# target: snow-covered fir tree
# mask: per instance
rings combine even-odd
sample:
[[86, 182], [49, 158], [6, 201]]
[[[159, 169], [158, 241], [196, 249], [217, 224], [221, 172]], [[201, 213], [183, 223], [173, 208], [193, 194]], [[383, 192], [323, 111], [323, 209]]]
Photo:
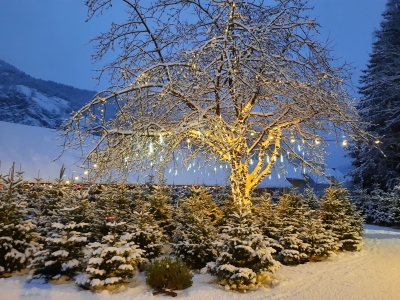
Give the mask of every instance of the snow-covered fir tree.
[[272, 256], [275, 251], [271, 246], [271, 240], [263, 236], [257, 225], [255, 224], [251, 213], [239, 213], [239, 209], [238, 212], [231, 215], [228, 225], [223, 226], [219, 241], [215, 242], [220, 254], [215, 262], [211, 262], [207, 264], [207, 271], [218, 279], [220, 284], [224, 285], [226, 289], [245, 290], [255, 288], [260, 284], [269, 280], [272, 272], [273, 274], [280, 265]]
[[320, 202], [319, 198], [318, 197], [315, 193], [313, 188], [308, 187], [306, 188], [305, 188], [303, 193], [300, 194], [302, 202], [306, 204], [311, 210], [315, 210], [319, 208]]
[[57, 212], [52, 217], [51, 227], [46, 230], [42, 231], [42, 241], [44, 241], [43, 249], [35, 253], [34, 258], [29, 266], [32, 271], [29, 279], [36, 278], [43, 278], [47, 281], [57, 279], [64, 275], [69, 280], [83, 270], [84, 266], [84, 248], [92, 238], [91, 225], [93, 218], [93, 211], [87, 200], [88, 196], [88, 191], [78, 191], [68, 187], [63, 190], [63, 196], [61, 200], [58, 204]]
[[371, 188], [374, 182], [379, 184], [381, 189], [392, 188], [400, 182], [400, 77], [400, 5], [398, 0], [387, 0], [386, 8], [383, 14], [383, 20], [380, 25], [380, 29], [373, 34], [375, 38], [367, 67], [360, 81], [361, 85], [359, 92], [362, 96], [357, 107], [361, 120], [368, 123], [365, 129], [377, 137], [375, 143], [366, 144], [355, 143], [351, 149], [350, 155], [353, 159], [354, 170], [351, 172], [354, 182], [364, 188]]
[[215, 203], [211, 199], [212, 196], [205, 187], [194, 187], [190, 189], [191, 196], [182, 201], [174, 217], [176, 227], [173, 238], [174, 243], [172, 246], [174, 250], [174, 254], [182, 259], [190, 268], [197, 269], [203, 268], [209, 262], [214, 260], [216, 256], [216, 251], [214, 248], [213, 243], [216, 239], [217, 230], [214, 225], [220, 220], [222, 214]]
[[364, 215], [366, 223], [384, 226], [400, 226], [400, 201], [399, 184], [392, 189], [390, 189], [386, 192], [380, 189], [378, 185], [374, 185], [374, 188], [369, 194], [366, 189], [358, 189], [353, 191], [351, 199], [355, 205]]
[[164, 231], [166, 233], [171, 237], [173, 233], [173, 227], [172, 222], [173, 224], [172, 213], [172, 208], [170, 204], [170, 189], [164, 185], [159, 186], [154, 186], [154, 189], [151, 195], [148, 196], [150, 204], [150, 211], [154, 218], [158, 223], [158, 224]]
[[308, 260], [320, 260], [331, 255], [334, 251], [338, 249], [337, 240], [331, 231], [324, 228], [321, 220], [316, 217], [312, 217], [304, 222], [302, 227], [299, 231], [298, 237], [303, 243], [302, 245]]
[[127, 230], [128, 232], [124, 234], [125, 239], [130, 242], [134, 242], [138, 247], [144, 251], [142, 256], [147, 259], [152, 259], [160, 256], [163, 245], [168, 238], [163, 234], [162, 230], [154, 219], [153, 215], [150, 212], [150, 204], [147, 202], [142, 202], [136, 209], [133, 213], [133, 220], [132, 224], [128, 226]]
[[34, 253], [39, 250], [40, 245], [36, 241], [37, 236], [36, 227], [30, 220], [27, 220], [27, 212], [24, 196], [20, 194], [18, 190], [23, 183], [22, 173], [14, 171], [14, 163], [8, 175], [0, 175], [0, 183], [3, 187], [0, 191], [0, 277], [4, 276], [4, 273], [10, 273], [21, 270], [26, 267]]
[[127, 231], [127, 226], [133, 222], [133, 212], [131, 206], [130, 199], [127, 195], [124, 187], [109, 185], [101, 185], [98, 189], [102, 192], [96, 197], [94, 209], [95, 213], [94, 224], [94, 233], [97, 241], [100, 242], [103, 236], [107, 235], [109, 228], [107, 225], [110, 221], [116, 221], [124, 225], [119, 226], [115, 229], [121, 234]]
[[[275, 239], [279, 239], [279, 229], [282, 221], [278, 218], [276, 210], [276, 204], [271, 204], [271, 198], [267, 195], [255, 198], [252, 199], [253, 203], [252, 211], [260, 229], [265, 236]], [[281, 250], [281, 245], [277, 242], [276, 250]]]
[[87, 246], [86, 257], [88, 261], [86, 272], [76, 277], [76, 283], [81, 286], [86, 288], [97, 289], [108, 288], [115, 285], [128, 282], [134, 276], [134, 272], [137, 268], [138, 264], [144, 261], [143, 257], [144, 251], [140, 249], [134, 242], [130, 241], [131, 235], [119, 235], [117, 228], [121, 226], [124, 227], [125, 223], [109, 222], [106, 224], [109, 229], [110, 234], [104, 236], [101, 243], [97, 242], [91, 243]]
[[291, 194], [285, 194], [280, 197], [276, 210], [277, 215], [280, 222], [279, 227], [279, 234], [278, 232], [279, 241], [283, 248], [279, 253], [279, 257], [282, 262], [286, 264], [296, 264], [309, 260], [306, 251], [307, 243], [301, 239], [300, 234], [301, 231], [304, 227], [309, 215], [308, 206], [301, 201], [301, 196], [295, 192]]
[[325, 229], [332, 231], [333, 235], [338, 241], [338, 247], [340, 250], [355, 251], [361, 250], [363, 244], [362, 240], [363, 222], [363, 218], [359, 212], [355, 208], [353, 204], [351, 203], [347, 189], [336, 187], [330, 187], [325, 190], [325, 194], [321, 199], [321, 204], [318, 213]]

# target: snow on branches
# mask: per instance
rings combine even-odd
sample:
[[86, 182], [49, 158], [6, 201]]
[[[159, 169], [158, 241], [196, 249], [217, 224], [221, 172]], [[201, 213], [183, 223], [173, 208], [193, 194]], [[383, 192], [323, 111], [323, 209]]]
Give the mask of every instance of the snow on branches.
[[[85, 161], [98, 167], [93, 171], [99, 175], [118, 170], [122, 176], [134, 171], [144, 172], [152, 169], [161, 176], [177, 151], [184, 156], [183, 165], [196, 157], [227, 162], [231, 170], [230, 181], [235, 201], [245, 206], [250, 204], [251, 191], [271, 172], [277, 157], [285, 153], [294, 164], [304, 164], [317, 170], [323, 162], [323, 144], [314, 141], [323, 141], [325, 134], [333, 133], [350, 135], [358, 139], [367, 137], [358, 127], [357, 118], [345, 88], [346, 66], [333, 67], [329, 49], [315, 39], [317, 23], [302, 14], [308, 9], [302, 0], [277, 1], [268, 6], [259, 0], [184, 1], [158, 0], [146, 5], [136, 0], [126, 0], [128, 19], [118, 24], [113, 23], [108, 31], [93, 39], [96, 45], [95, 60], [101, 60], [106, 53], [118, 46], [119, 51], [115, 60], [104, 66], [100, 73], [110, 73], [112, 85], [109, 90], [99, 93], [64, 124], [67, 147], [81, 146], [90, 141]], [[89, 18], [111, 5], [111, 0], [91, 0], [86, 2], [89, 9]], [[305, 156], [299, 155], [290, 140], [302, 140]]]

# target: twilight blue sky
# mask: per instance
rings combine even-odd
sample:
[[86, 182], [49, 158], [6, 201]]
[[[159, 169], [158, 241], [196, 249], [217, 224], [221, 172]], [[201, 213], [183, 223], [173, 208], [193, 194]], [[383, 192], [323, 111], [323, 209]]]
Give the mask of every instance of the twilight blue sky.
[[[0, 58], [22, 70], [33, 77], [49, 80], [81, 88], [99, 90], [107, 87], [107, 82], [103, 81], [97, 86], [97, 81], [90, 79], [96, 75], [93, 70], [102, 64], [93, 65], [91, 61], [92, 47], [88, 42], [90, 38], [94, 37], [102, 31], [106, 31], [111, 21], [119, 22], [124, 19], [124, 14], [119, 7], [115, 7], [104, 15], [86, 23], [86, 8], [83, 0], [0, 0]], [[382, 19], [381, 14], [385, 7], [386, 0], [310, 0], [309, 5], [316, 7], [310, 14], [316, 17], [322, 27], [320, 31], [322, 40], [329, 38], [334, 49], [333, 55], [353, 64], [354, 69], [353, 83], [357, 86], [361, 68], [365, 68], [371, 48], [372, 38], [372, 32], [378, 28]]]

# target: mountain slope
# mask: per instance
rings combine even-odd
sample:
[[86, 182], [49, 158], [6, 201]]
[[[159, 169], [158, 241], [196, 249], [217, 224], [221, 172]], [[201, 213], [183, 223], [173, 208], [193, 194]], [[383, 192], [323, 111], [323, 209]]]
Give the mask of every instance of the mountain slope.
[[51, 128], [55, 129], [66, 119], [73, 110], [77, 110], [92, 98], [96, 92], [92, 91], [78, 89], [73, 87], [58, 83], [34, 78], [19, 70], [13, 66], [1, 60], [0, 61], [0, 121]]

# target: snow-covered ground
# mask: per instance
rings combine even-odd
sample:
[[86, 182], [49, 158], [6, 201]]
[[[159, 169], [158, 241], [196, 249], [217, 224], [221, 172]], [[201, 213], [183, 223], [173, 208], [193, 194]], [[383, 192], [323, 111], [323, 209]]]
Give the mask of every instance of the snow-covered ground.
[[[183, 291], [178, 291], [178, 298], [185, 299], [216, 299], [220, 300], [229, 299], [325, 299], [358, 299], [362, 300], [375, 299], [383, 300], [400, 299], [400, 230], [377, 226], [367, 225], [364, 236], [365, 246], [361, 252], [355, 253], [340, 253], [324, 262], [315, 262], [293, 267], [284, 266], [278, 271], [271, 287], [260, 288], [259, 290], [242, 294], [226, 291], [214, 284], [214, 280], [211, 276], [203, 274], [194, 275], [193, 286]], [[112, 300], [127, 299], [131, 300], [138, 299], [142, 300], [155, 299], [152, 295], [152, 289], [147, 286], [143, 274], [139, 274], [134, 277], [131, 284], [118, 293], [111, 294], [106, 291], [98, 293], [82, 290], [70, 282], [59, 284], [26, 283], [26, 275], [0, 279], [0, 299], [15, 300], [15, 299], [40, 300], [50, 299], [65, 300], [75, 299], [92, 300], [108, 299]], [[156, 296], [164, 299], [170, 296]]]

